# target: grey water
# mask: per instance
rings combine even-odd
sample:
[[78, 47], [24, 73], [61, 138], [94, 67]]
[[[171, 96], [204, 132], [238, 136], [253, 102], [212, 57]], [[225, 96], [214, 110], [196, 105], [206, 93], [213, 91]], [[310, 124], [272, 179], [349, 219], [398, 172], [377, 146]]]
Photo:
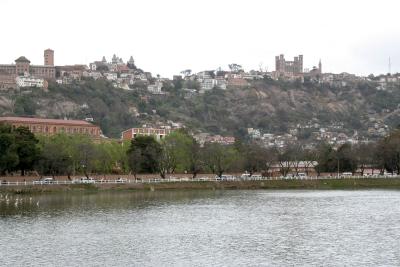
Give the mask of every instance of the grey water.
[[0, 266], [400, 266], [400, 191], [371, 190], [359, 191], [193, 191], [145, 192], [105, 192], [90, 194], [62, 194], [7, 196], [7, 202], [4, 193], [0, 198]]

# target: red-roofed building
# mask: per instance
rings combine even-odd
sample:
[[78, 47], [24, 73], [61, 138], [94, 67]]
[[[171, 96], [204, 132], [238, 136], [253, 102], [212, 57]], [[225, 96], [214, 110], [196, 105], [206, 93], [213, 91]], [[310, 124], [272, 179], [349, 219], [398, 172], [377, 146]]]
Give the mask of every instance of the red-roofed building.
[[117, 65], [117, 71], [121, 73], [129, 73], [130, 70], [128, 66], [126, 65]]
[[50, 119], [39, 118], [17, 117], [0, 117], [0, 123], [4, 124], [8, 124], [16, 128], [21, 126], [29, 128], [31, 132], [35, 134], [52, 135], [60, 133], [71, 134], [83, 134], [88, 135], [93, 138], [100, 138], [101, 133], [101, 129], [97, 126], [90, 123], [86, 121], [78, 120], [72, 120]]
[[131, 128], [122, 132], [122, 139], [125, 140], [130, 140], [140, 135], [149, 136], [153, 136], [158, 140], [165, 138], [165, 136], [171, 133], [171, 129], [157, 128]]

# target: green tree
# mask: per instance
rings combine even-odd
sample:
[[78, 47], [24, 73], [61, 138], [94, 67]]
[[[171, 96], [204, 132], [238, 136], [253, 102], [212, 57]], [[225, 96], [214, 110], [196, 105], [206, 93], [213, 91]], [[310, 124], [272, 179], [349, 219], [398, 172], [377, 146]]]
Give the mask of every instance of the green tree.
[[21, 97], [17, 97], [15, 101], [15, 113], [18, 115], [35, 115], [38, 107], [37, 103], [31, 97], [27, 96], [19, 96]]
[[220, 177], [221, 177], [223, 173], [227, 171], [231, 168], [233, 163], [237, 160], [238, 156], [236, 149], [232, 146], [226, 146], [216, 143], [208, 143], [204, 145], [203, 154], [203, 159], [205, 164], [209, 169], [213, 173]]
[[32, 170], [36, 162], [39, 158], [40, 154], [38, 143], [38, 139], [30, 131], [27, 127], [19, 127], [14, 130], [15, 134], [15, 141], [16, 149], [19, 160], [18, 165], [17, 163], [16, 169], [20, 170], [22, 176], [25, 175], [25, 170]]
[[138, 136], [132, 140], [130, 147], [127, 152], [129, 159], [129, 168], [136, 173], [154, 173], [158, 171], [158, 162], [162, 149], [160, 144], [151, 136]]
[[386, 169], [390, 172], [394, 172], [400, 175], [400, 130], [396, 130], [379, 142], [378, 146], [380, 149], [377, 154], [382, 163], [383, 167], [382, 172]]
[[354, 173], [357, 169], [357, 161], [355, 155], [356, 154], [353, 149], [351, 145], [346, 143], [339, 147], [337, 151], [336, 152], [336, 157], [339, 162], [339, 167], [338, 171], [343, 172], [350, 172]]
[[96, 155], [97, 157], [98, 155], [94, 145], [90, 139], [88, 137], [82, 136], [80, 141], [79, 142], [76, 146], [78, 153], [77, 161], [79, 162], [78, 169], [83, 172], [84, 175], [89, 179], [89, 175], [92, 171], [95, 166]]
[[71, 174], [73, 162], [71, 156], [69, 155], [67, 150], [63, 149], [63, 144], [58, 143], [57, 136], [48, 138], [41, 144], [42, 147], [41, 152], [41, 156], [37, 163], [38, 163], [36, 169], [40, 171], [41, 174], [49, 174], [53, 176], [58, 175], [62, 175], [67, 174], [69, 178]]
[[358, 144], [354, 149], [354, 153], [355, 159], [357, 162], [358, 168], [360, 169], [362, 177], [364, 174], [364, 172], [367, 167], [373, 167], [374, 163], [374, 151], [376, 150], [375, 145], [376, 144]]
[[315, 168], [319, 176], [322, 172], [333, 172], [337, 171], [337, 165], [338, 167], [336, 154], [332, 146], [326, 143], [320, 143], [316, 149], [316, 159], [318, 163], [316, 167]]
[[261, 146], [257, 143], [253, 142], [251, 143], [245, 144], [240, 146], [239, 150], [240, 154], [242, 157], [242, 162], [244, 170], [246, 170], [249, 174], [251, 176], [256, 172], [262, 171], [266, 168], [265, 161], [267, 152], [265, 148]]
[[15, 141], [15, 136], [10, 125], [0, 125], [0, 173], [3, 175], [7, 174], [5, 173], [15, 169], [19, 162], [19, 160], [16, 148]]
[[200, 144], [193, 138], [191, 138], [191, 142], [189, 144], [189, 151], [187, 159], [187, 169], [191, 174], [192, 172], [192, 178], [196, 178], [197, 174], [201, 171], [204, 164], [204, 163], [202, 159], [202, 152], [200, 146]]

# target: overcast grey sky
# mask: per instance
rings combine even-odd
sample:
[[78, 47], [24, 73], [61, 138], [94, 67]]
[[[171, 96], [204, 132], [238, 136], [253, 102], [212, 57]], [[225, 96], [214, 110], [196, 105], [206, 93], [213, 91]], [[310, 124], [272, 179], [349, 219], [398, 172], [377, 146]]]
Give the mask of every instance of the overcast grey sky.
[[324, 72], [349, 72], [358, 74], [381, 73], [388, 73], [388, 57], [392, 62], [392, 72], [400, 71], [400, 0], [366, 0], [362, 1], [350, 0], [221, 0], [125, 0], [70, 0], [66, 1], [48, 0], [0, 0], [1, 49], [0, 56], [0, 63], [12, 63], [18, 56], [25, 55], [34, 64], [43, 64], [43, 49], [50, 48], [55, 50], [55, 65], [88, 63], [100, 59], [104, 55], [109, 61], [114, 53], [126, 60], [132, 55], [138, 66], [147, 71], [169, 77], [189, 68], [195, 71], [220, 68], [227, 69], [227, 63], [239, 63], [247, 69], [259, 69], [260, 63], [270, 71], [274, 69], [274, 56], [283, 53], [289, 60], [299, 54], [304, 54], [305, 69], [316, 65], [321, 57]]

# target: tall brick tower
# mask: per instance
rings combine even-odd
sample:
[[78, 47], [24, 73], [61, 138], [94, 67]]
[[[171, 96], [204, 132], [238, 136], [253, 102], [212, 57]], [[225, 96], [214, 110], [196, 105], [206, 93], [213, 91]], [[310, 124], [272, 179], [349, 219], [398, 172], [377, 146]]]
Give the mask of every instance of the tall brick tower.
[[54, 51], [50, 49], [46, 49], [44, 52], [44, 65], [47, 66], [54, 66]]

